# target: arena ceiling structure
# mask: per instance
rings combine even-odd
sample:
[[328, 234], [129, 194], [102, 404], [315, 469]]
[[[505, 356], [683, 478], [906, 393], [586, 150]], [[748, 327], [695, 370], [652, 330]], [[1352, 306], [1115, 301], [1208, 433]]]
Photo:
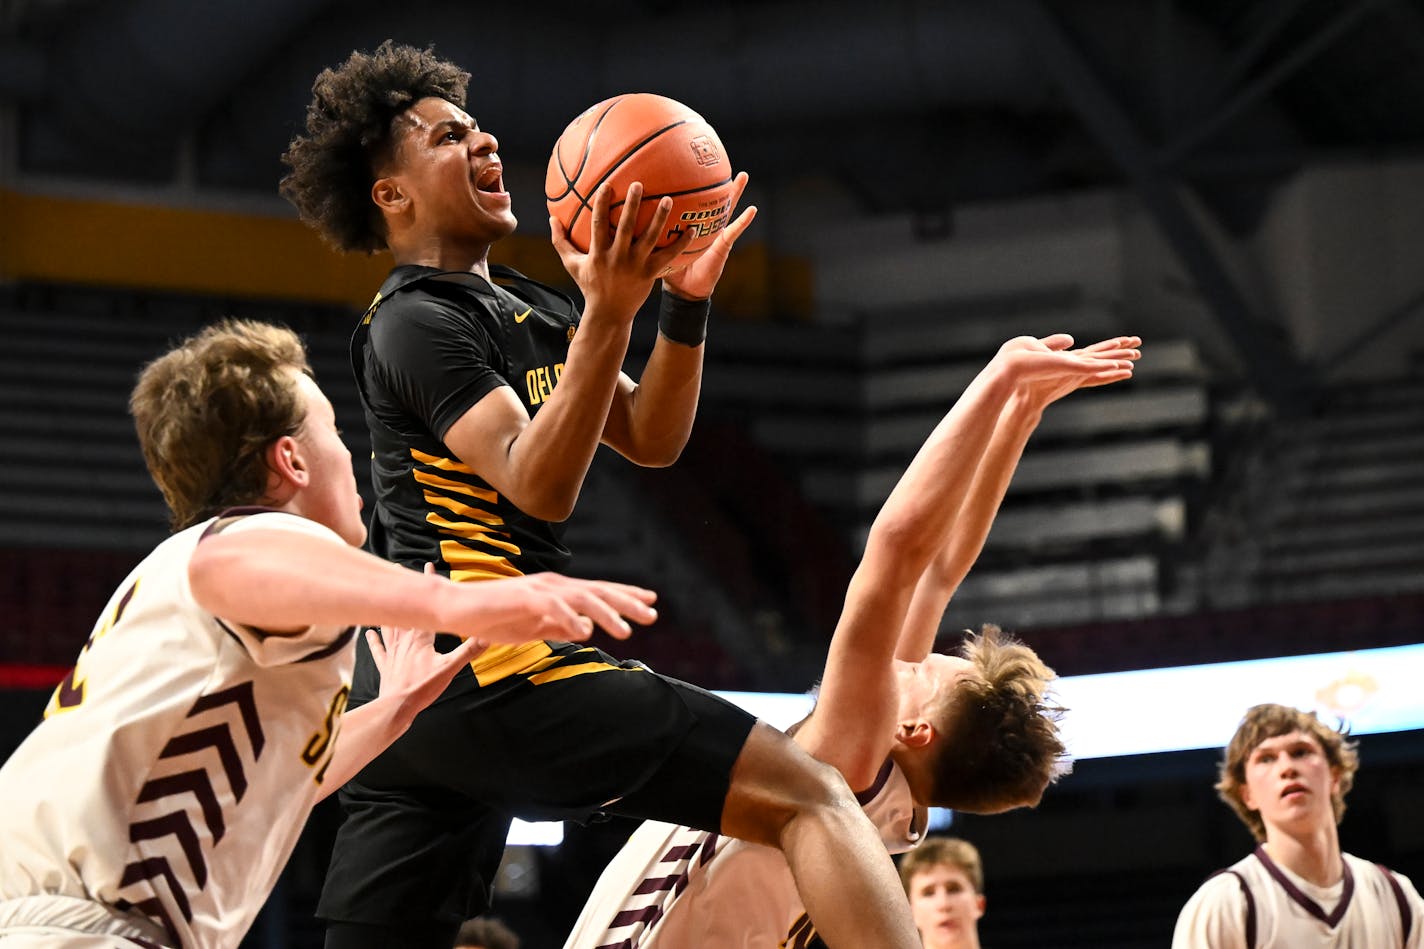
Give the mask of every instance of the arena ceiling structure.
[[768, 184], [819, 174], [840, 183], [868, 213], [910, 212], [932, 229], [957, 204], [1087, 187], [1133, 187], [1181, 258], [1263, 394], [1282, 395], [1306, 375], [1254, 316], [1181, 198], [1185, 188], [1233, 235], [1252, 232], [1273, 190], [1306, 164], [1416, 154], [1424, 142], [1424, 3], [1419, 0], [915, 0], [727, 0], [690, 5], [663, 0], [547, 1], [501, 6], [433, 0], [348, 0], [8, 0], [0, 4], [0, 171], [9, 183], [107, 183], [198, 195], [273, 194], [281, 170], [278, 157], [301, 118], [317, 70], [388, 38], [429, 45], [473, 71], [470, 109], [500, 140], [505, 161], [543, 160], [558, 130], [583, 107], [619, 91], [654, 90], [694, 104], [736, 147], [737, 162]]

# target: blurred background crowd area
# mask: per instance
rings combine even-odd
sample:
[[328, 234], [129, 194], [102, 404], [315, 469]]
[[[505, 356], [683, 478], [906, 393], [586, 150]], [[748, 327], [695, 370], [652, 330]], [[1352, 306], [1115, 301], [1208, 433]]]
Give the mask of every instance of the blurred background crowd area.
[[[165, 531], [163, 503], [145, 473], [125, 408], [136, 370], [174, 340], [226, 314], [282, 321], [304, 334], [368, 496], [368, 444], [345, 356], [351, 329], [389, 264], [381, 258], [342, 258], [318, 242], [275, 195], [282, 149], [300, 122], [315, 72], [388, 37], [434, 48], [473, 72], [468, 110], [497, 137], [520, 227], [492, 259], [570, 287], [549, 244], [541, 187], [549, 146], [580, 109], [618, 91], [654, 91], [685, 100], [716, 126], [761, 215], [738, 249], [715, 300], [699, 423], [681, 461], [647, 472], [600, 453], [567, 533], [575, 574], [641, 582], [660, 591], [661, 622], [611, 650], [711, 688], [799, 692], [812, 685], [869, 523], [914, 450], [1001, 341], [1017, 334], [1142, 335], [1145, 355], [1131, 384], [1077, 395], [1050, 409], [1025, 457], [980, 563], [948, 610], [943, 634], [993, 621], [1027, 639], [1059, 673], [1074, 675], [1374, 648], [1424, 641], [1424, 231], [1424, 5], [1414, 0], [1003, 0], [890, 0], [868, 13], [851, 2], [540, 2], [509, 10], [414, 0], [395, 23], [384, 4], [323, 0], [0, 0], [0, 697], [5, 755], [28, 729], [118, 581]], [[981, 932], [993, 946], [1163, 946], [1177, 909], [1205, 874], [1244, 855], [1249, 839], [1211, 793], [1212, 752], [1084, 761], [1034, 812], [954, 822], [984, 852], [991, 909]], [[1365, 737], [1364, 765], [1341, 836], [1346, 849], [1424, 877], [1424, 821], [1410, 804], [1424, 789], [1424, 745], [1417, 731]], [[569, 828], [561, 847], [512, 850], [499, 907], [535, 948], [555, 944], [627, 826]], [[335, 814], [319, 811], [251, 946], [318, 945], [309, 911]], [[638, 321], [626, 368], [635, 377], [656, 332], [651, 311]], [[1135, 718], [1191, 716], [1191, 707], [1122, 709]]]

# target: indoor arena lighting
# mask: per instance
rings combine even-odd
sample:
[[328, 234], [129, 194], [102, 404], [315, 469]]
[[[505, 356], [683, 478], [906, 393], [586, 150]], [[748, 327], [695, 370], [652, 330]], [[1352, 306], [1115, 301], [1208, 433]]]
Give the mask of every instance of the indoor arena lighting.
[[[1054, 700], [1069, 710], [1061, 721], [1064, 739], [1073, 760], [1159, 753], [1221, 747], [1250, 706], [1269, 701], [1315, 712], [1329, 725], [1345, 724], [1354, 736], [1424, 728], [1424, 692], [1417, 685], [1424, 677], [1424, 644], [1409, 646], [1064, 677], [1055, 683]], [[721, 692], [717, 693], [783, 730], [801, 719], [811, 710], [812, 698], [804, 693]], [[554, 845], [562, 841], [562, 824], [515, 824], [509, 843]]]

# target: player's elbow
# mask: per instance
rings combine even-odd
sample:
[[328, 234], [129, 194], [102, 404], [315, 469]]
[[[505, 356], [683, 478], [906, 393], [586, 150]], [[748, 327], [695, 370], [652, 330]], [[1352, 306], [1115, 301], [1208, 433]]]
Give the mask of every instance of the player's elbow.
[[[926, 537], [926, 532], [917, 525], [905, 520], [889, 519], [877, 519], [868, 535], [864, 560], [873, 560], [883, 570], [898, 570], [912, 583], [918, 579], [936, 552], [935, 538]], [[885, 556], [872, 558], [871, 553], [883, 550]]]
[[631, 430], [617, 438], [606, 436], [605, 442], [628, 461], [641, 467], [656, 468], [669, 467], [679, 459], [690, 438], [690, 427], [685, 429], [657, 431], [647, 430]]
[[673, 444], [649, 446], [640, 451], [637, 456], [629, 459], [634, 463], [642, 467], [655, 468], [662, 468], [671, 466], [680, 458], [686, 440]]
[[531, 491], [517, 496], [511, 494], [508, 499], [521, 511], [532, 518], [551, 523], [559, 523], [568, 519], [572, 514], [578, 498], [577, 490], [546, 490]]

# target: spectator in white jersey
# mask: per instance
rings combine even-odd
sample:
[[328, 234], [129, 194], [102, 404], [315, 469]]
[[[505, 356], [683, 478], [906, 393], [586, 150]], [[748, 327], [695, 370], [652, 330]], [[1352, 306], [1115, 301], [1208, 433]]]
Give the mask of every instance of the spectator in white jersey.
[[[0, 939], [7, 948], [88, 949], [119, 946], [236, 947], [273, 886], [315, 801], [347, 780], [406, 729], [413, 718], [486, 643], [588, 638], [594, 623], [620, 638], [629, 632], [623, 617], [651, 621], [651, 591], [543, 574], [470, 586], [401, 568], [356, 549], [365, 536], [350, 455], [340, 440], [332, 407], [313, 380], [302, 343], [289, 329], [232, 320], [195, 336], [145, 368], [130, 401], [145, 459], [171, 510], [175, 533], [146, 556], [115, 592], [38, 725], [0, 771]], [[382, 672], [380, 697], [342, 719], [353, 667], [356, 624], [392, 624], [365, 634]], [[433, 649], [434, 634], [399, 627], [450, 631], [465, 640], [445, 656]]]
[[[930, 804], [987, 814], [1035, 804], [1061, 769], [1064, 750], [1046, 691], [1053, 673], [1029, 648], [989, 626], [963, 643], [959, 657], [931, 653], [944, 608], [982, 547], [1025, 443], [1048, 405], [1076, 389], [1129, 379], [1141, 339], [1121, 336], [1070, 352], [1071, 337], [1061, 334], [1044, 338], [1019, 337], [1003, 345], [921, 447], [875, 520], [831, 642], [816, 706], [794, 732], [795, 742], [841, 771], [892, 853], [908, 850], [921, 840]], [[564, 949], [706, 946], [808, 946], [816, 936], [778, 852], [678, 826], [647, 821], [611, 863], [596, 886]]]
[[985, 913], [982, 860], [976, 847], [968, 841], [950, 837], [933, 837], [903, 856], [899, 865], [899, 872], [909, 900], [913, 919], [926, 949], [980, 949], [978, 921]]
[[1172, 949], [1311, 949], [1315, 947], [1351, 947], [1421, 949], [1424, 903], [1409, 878], [1340, 850], [1338, 829], [1359, 763], [1356, 744], [1309, 713], [1278, 704], [1261, 704], [1249, 709], [1224, 753], [1216, 790], [1260, 843], [1251, 855], [1208, 878], [1180, 911]]

